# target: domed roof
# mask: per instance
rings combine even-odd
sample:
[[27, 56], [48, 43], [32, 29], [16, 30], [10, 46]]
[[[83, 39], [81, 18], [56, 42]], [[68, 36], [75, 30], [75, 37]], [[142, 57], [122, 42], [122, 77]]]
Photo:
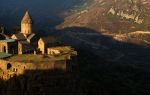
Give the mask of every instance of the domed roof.
[[27, 23], [31, 24], [32, 22], [32, 20], [28, 11], [27, 10], [21, 22], [22, 23]]

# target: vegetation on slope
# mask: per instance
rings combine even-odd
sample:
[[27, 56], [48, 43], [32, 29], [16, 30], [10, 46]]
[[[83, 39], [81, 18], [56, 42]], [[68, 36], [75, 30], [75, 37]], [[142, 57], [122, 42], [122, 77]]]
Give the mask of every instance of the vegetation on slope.
[[90, 28], [95, 30], [101, 32], [119, 33], [126, 33], [138, 30], [150, 30], [150, 26], [149, 28], [150, 22], [149, 18], [150, 19], [149, 15], [150, 15], [149, 11], [150, 3], [148, 0], [111, 0], [113, 1], [107, 0], [95, 0], [92, 2], [90, 2], [90, 4], [79, 12], [75, 13], [72, 15], [68, 17], [66, 17], [65, 22], [58, 26], [58, 28], [62, 28], [75, 26], [82, 27]]

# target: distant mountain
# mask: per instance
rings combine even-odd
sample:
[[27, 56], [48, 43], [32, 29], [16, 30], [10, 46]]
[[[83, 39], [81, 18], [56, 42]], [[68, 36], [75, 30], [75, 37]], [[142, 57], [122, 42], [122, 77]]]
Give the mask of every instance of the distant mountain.
[[88, 2], [87, 6], [82, 7], [80, 10], [81, 11], [76, 11], [75, 13], [71, 15], [66, 18], [65, 19], [64, 23], [58, 26], [58, 28], [73, 27], [75, 26], [80, 27], [84, 27], [88, 28], [93, 29], [99, 32], [120, 33], [124, 33], [131, 32], [139, 30], [150, 30], [150, 1], [148, 0], [95, 0], [91, 0], [91, 2]]

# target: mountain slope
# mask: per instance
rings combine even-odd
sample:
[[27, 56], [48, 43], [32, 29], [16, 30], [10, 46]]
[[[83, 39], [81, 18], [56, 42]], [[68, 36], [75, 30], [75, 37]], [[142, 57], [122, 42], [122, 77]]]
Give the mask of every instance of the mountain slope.
[[89, 3], [87, 7], [82, 8], [82, 10], [77, 12], [70, 16], [68, 16], [62, 24], [57, 27], [60, 28], [71, 27], [73, 26], [84, 27], [96, 30], [97, 31], [102, 32], [125, 33], [133, 31], [142, 30], [150, 30], [150, 26], [149, 28], [150, 22], [150, 16], [149, 18], [150, 12], [150, 1], [148, 0], [108, 0], [94, 0]]

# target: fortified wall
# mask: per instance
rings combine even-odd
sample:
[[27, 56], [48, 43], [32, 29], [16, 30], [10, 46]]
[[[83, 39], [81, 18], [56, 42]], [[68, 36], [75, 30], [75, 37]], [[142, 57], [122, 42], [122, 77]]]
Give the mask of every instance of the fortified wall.
[[5, 80], [6, 80], [14, 76], [14, 75], [18, 75], [16, 76], [24, 74], [25, 71], [28, 70], [52, 70], [56, 69], [65, 70], [63, 71], [67, 70], [67, 62], [65, 61], [61, 61], [46, 63], [37, 63], [39, 64], [31, 63], [15, 62], [8, 61], [4, 60], [0, 60], [0, 78], [4, 79]]

